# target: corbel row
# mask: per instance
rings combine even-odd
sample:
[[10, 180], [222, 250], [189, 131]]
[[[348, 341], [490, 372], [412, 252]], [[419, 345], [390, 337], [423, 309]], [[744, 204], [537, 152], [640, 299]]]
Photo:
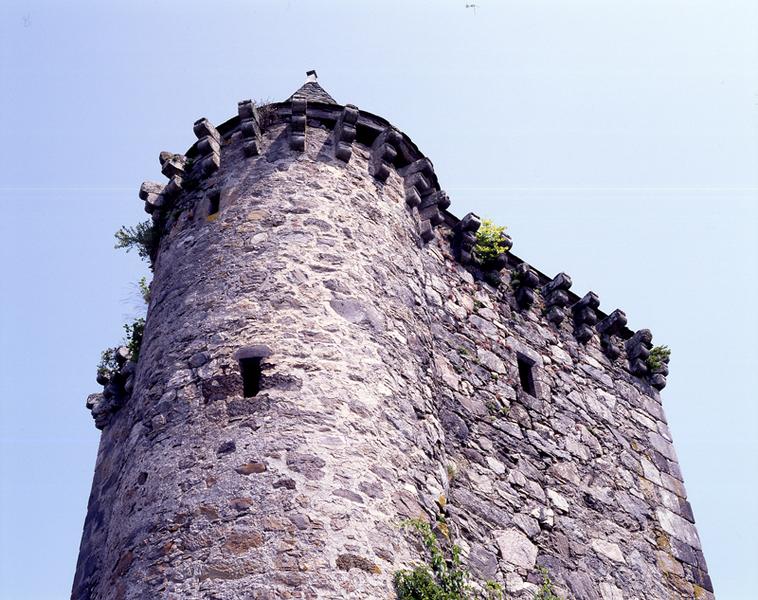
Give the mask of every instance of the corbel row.
[[[599, 306], [599, 299], [595, 293], [590, 292], [570, 307], [572, 314], [575, 335], [580, 342], [585, 343], [590, 340], [593, 335], [592, 326], [596, 324], [596, 328], [600, 336], [601, 349], [612, 360], [617, 359], [621, 352], [614, 338], [618, 338], [627, 324], [627, 319], [624, 312], [617, 309], [599, 322], [597, 310]], [[543, 287], [542, 292], [545, 302], [544, 311], [546, 319], [555, 326], [560, 325], [567, 316], [567, 308], [569, 304], [569, 290], [572, 284], [571, 278], [566, 273], [560, 273]]]
[[556, 326], [560, 325], [566, 317], [566, 308], [569, 303], [569, 297], [568, 292], [572, 284], [571, 278], [566, 274], [561, 272], [543, 287], [542, 293], [545, 301], [545, 316], [548, 321]]
[[[406, 202], [409, 207], [418, 211], [419, 231], [421, 238], [427, 242], [434, 238], [434, 228], [444, 222], [443, 211], [449, 207], [451, 201], [445, 192], [435, 189], [433, 184], [434, 178], [431, 162], [426, 158], [420, 158], [398, 172], [404, 179]], [[370, 175], [382, 183], [386, 182], [400, 152], [402, 134], [393, 127], [386, 127], [375, 139], [370, 149], [369, 168]], [[352, 145], [356, 139], [359, 110], [356, 106], [348, 104], [341, 110], [333, 130], [333, 145], [336, 158], [348, 163], [352, 155]], [[305, 133], [307, 122], [307, 101], [302, 98], [294, 97], [291, 102], [290, 145], [293, 150], [303, 151], [305, 147]]]
[[[592, 326], [596, 324], [596, 328], [600, 336], [601, 349], [611, 360], [615, 360], [620, 354], [619, 344], [613, 339], [619, 337], [626, 326], [627, 320], [625, 313], [618, 308], [598, 323], [597, 310], [599, 306], [599, 300], [596, 294], [590, 292], [570, 307], [572, 313], [575, 333], [580, 342], [586, 343], [593, 335]], [[560, 273], [542, 287], [545, 318], [555, 326], [559, 326], [566, 318], [569, 304], [569, 291], [572, 285], [572, 279], [565, 273]]]
[[417, 207], [419, 219], [419, 229], [422, 239], [428, 242], [434, 237], [434, 227], [441, 225], [444, 221], [444, 217], [442, 211], [448, 208], [450, 204], [450, 200], [446, 192], [440, 190], [436, 190], [422, 198], [421, 204]]
[[446, 192], [434, 188], [433, 183], [435, 179], [433, 168], [430, 160], [425, 157], [417, 160], [397, 171], [403, 179], [405, 199], [406, 203], [410, 210], [417, 212], [419, 223], [419, 229], [421, 237], [424, 241], [430, 241], [434, 236], [434, 228], [443, 223], [444, 219], [442, 212], [450, 206], [450, 200]]
[[388, 127], [377, 136], [372, 145], [370, 153], [369, 166], [369, 172], [371, 176], [383, 183], [387, 180], [393, 166], [394, 161], [398, 154], [398, 146], [402, 138], [401, 134], [394, 128]]
[[[443, 211], [449, 207], [450, 201], [446, 193], [435, 188], [433, 168], [429, 159], [424, 157], [397, 171], [404, 180], [406, 202], [409, 208], [418, 210], [419, 229], [420, 237], [427, 242], [434, 238], [434, 228], [444, 222]], [[375, 139], [370, 149], [369, 166], [369, 174], [382, 183], [386, 182], [401, 150], [402, 134], [393, 127], [386, 127]], [[335, 157], [344, 162], [349, 162], [352, 155], [352, 145], [356, 139], [359, 110], [356, 106], [348, 104], [344, 106], [336, 121], [332, 134]], [[297, 151], [304, 151], [307, 121], [307, 101], [300, 97], [294, 97], [291, 101], [291, 116], [289, 134], [290, 147]], [[247, 104], [244, 110], [248, 117], [254, 113], [251, 105]], [[240, 120], [243, 121], [243, 115], [240, 111]], [[259, 132], [260, 128], [256, 126], [255, 131]]]
[[221, 144], [221, 137], [217, 129], [205, 118], [201, 118], [194, 123], [193, 130], [198, 139], [196, 146], [198, 152], [202, 158], [199, 160], [201, 171], [204, 176], [208, 176], [220, 168], [221, 160], [220, 152]]
[[654, 368], [651, 368], [648, 361], [653, 347], [652, 340], [652, 333], [647, 329], [641, 329], [634, 333], [634, 335], [625, 342], [625, 346], [629, 362], [629, 368], [632, 373], [641, 377], [649, 376], [650, 385], [659, 390], [663, 389], [666, 384], [666, 377], [668, 374], [668, 357], [662, 358]]
[[97, 382], [103, 386], [103, 392], [89, 395], [85, 405], [91, 412], [97, 428], [102, 430], [110, 421], [111, 416], [121, 408], [128, 400], [134, 387], [137, 364], [130, 360], [131, 356], [127, 347], [119, 347], [115, 353], [115, 359], [119, 369], [112, 373], [99, 372], [97, 376]]
[[[636, 376], [648, 378], [653, 388], [662, 389], [666, 384], [667, 360], [652, 370], [647, 362], [652, 346], [652, 336], [648, 330], [640, 330], [622, 344], [620, 339], [628, 321], [624, 312], [617, 309], [598, 323], [599, 298], [592, 291], [570, 306], [569, 291], [573, 281], [562, 272], [539, 289], [539, 275], [526, 263], [520, 263], [513, 271], [516, 304], [523, 310], [531, 308], [539, 290], [544, 297], [544, 316], [552, 325], [559, 326], [571, 311], [574, 334], [581, 343], [588, 343], [597, 328], [602, 351], [612, 360], [616, 360], [625, 348], [630, 370]], [[199, 159], [194, 163], [184, 155], [165, 152], [160, 153], [161, 172], [170, 180], [165, 186], [154, 182], [143, 182], [138, 195], [145, 203], [145, 209], [156, 220], [170, 208], [196, 168], [206, 177], [220, 167], [221, 137], [218, 130], [205, 118], [195, 121], [193, 129], [198, 139], [196, 146]], [[434, 238], [434, 227], [444, 223], [443, 211], [451, 205], [447, 194], [437, 188], [433, 167], [428, 158], [422, 157], [399, 169], [398, 174], [402, 177], [406, 204], [418, 217], [420, 237], [426, 242]], [[476, 255], [477, 232], [482, 222], [476, 214], [469, 213], [453, 227], [453, 249], [462, 265], [498, 271], [507, 265], [507, 254], [502, 254], [485, 267]], [[370, 149], [369, 173], [380, 182], [386, 182], [401, 150], [402, 136], [394, 127], [386, 127], [375, 139]], [[354, 105], [346, 105], [337, 118], [333, 133], [335, 157], [344, 162], [350, 161], [360, 111]], [[256, 156], [262, 152], [261, 121], [254, 103], [250, 99], [238, 103], [239, 124], [245, 156]], [[305, 151], [307, 117], [307, 100], [297, 97], [292, 99], [289, 144], [294, 151]], [[92, 410], [97, 422], [96, 413], [105, 415], [119, 402], [114, 382], [109, 381], [103, 394], [92, 400]]]
[[574, 332], [575, 337], [582, 343], [588, 342], [593, 337], [593, 331], [592, 327], [598, 322], [597, 310], [599, 306], [599, 298], [595, 293], [590, 291], [570, 308], [573, 316]]
[[650, 370], [650, 384], [655, 388], [659, 390], [663, 389], [666, 385], [667, 381], [666, 378], [669, 372], [668, 365], [668, 357], [661, 359], [660, 365]]
[[291, 101], [291, 115], [289, 141], [291, 149], [301, 152], [305, 150], [306, 128], [306, 114], [307, 102], [305, 98], [301, 97], [294, 97]]
[[452, 247], [458, 261], [465, 266], [469, 266], [492, 272], [493, 277], [489, 277], [491, 283], [496, 286], [500, 283], [498, 272], [508, 264], [507, 252], [512, 248], [512, 241], [509, 236], [503, 235], [503, 241], [508, 250], [498, 255], [493, 262], [484, 268], [481, 259], [476, 253], [477, 233], [481, 225], [481, 220], [479, 216], [473, 213], [467, 213], [453, 228]]
[[527, 263], [523, 262], [516, 267], [512, 281], [517, 284], [516, 286], [515, 297], [517, 304], [521, 309], [527, 309], [532, 306], [536, 298], [535, 290], [539, 283], [539, 276]]
[[262, 135], [260, 123], [260, 118], [255, 103], [251, 100], [245, 100], [238, 103], [238, 111], [240, 132], [243, 139], [243, 151], [246, 157], [250, 157], [260, 155], [262, 148]]
[[334, 128], [333, 139], [336, 158], [346, 163], [350, 160], [352, 153], [352, 144], [356, 138], [357, 132], [356, 128], [359, 111], [356, 106], [348, 104], [343, 109]]
[[145, 202], [145, 211], [152, 214], [159, 210], [164, 206], [166, 199], [163, 192], [164, 192], [165, 186], [156, 182], [146, 181], [141, 184], [139, 192], [139, 198]]
[[621, 351], [613, 338], [618, 338], [627, 324], [627, 318], [624, 312], [617, 308], [605, 318], [598, 323], [596, 328], [600, 336], [601, 349], [612, 361], [620, 356]]
[[[599, 333], [601, 350], [611, 361], [615, 361], [625, 350], [629, 363], [629, 369], [632, 374], [642, 378], [648, 378], [650, 385], [659, 390], [665, 388], [668, 371], [668, 358], [664, 357], [651, 370], [648, 361], [652, 347], [652, 333], [646, 329], [639, 330], [624, 342], [622, 336], [627, 324], [627, 317], [623, 310], [616, 309], [598, 322], [599, 298], [594, 292], [589, 292], [581, 299], [569, 307], [569, 290], [572, 284], [571, 278], [564, 273], [560, 273], [543, 287], [544, 309], [545, 318], [555, 326], [559, 326], [567, 316], [567, 312], [570, 308], [573, 319], [574, 336], [582, 343], [588, 342], [594, 334], [593, 327]], [[534, 300], [527, 297], [519, 299], [518, 290], [515, 297], [520, 308], [528, 308]], [[527, 267], [524, 262], [516, 269], [516, 277], [523, 280]]]
[[185, 168], [189, 160], [185, 156], [164, 151], [160, 153], [159, 158], [162, 173], [169, 178], [169, 182], [165, 186], [156, 182], [146, 181], [141, 184], [138, 195], [140, 199], [144, 201], [144, 207], [146, 212], [152, 215], [153, 221], [158, 221], [161, 215], [172, 206], [176, 198], [183, 189], [186, 176]]
[[422, 202], [422, 198], [432, 192], [433, 168], [430, 160], [426, 157], [417, 160], [400, 170], [399, 173], [403, 178], [405, 199], [407, 205], [411, 208], [416, 208], [420, 206]]
[[650, 354], [652, 347], [652, 335], [650, 331], [646, 329], [640, 329], [633, 336], [626, 341], [625, 346], [629, 362], [630, 371], [634, 374], [642, 377], [648, 374], [647, 360]]
[[477, 239], [476, 233], [481, 225], [481, 219], [475, 213], [468, 213], [454, 226], [453, 235], [453, 247], [459, 261], [462, 265], [467, 266], [473, 265], [475, 261], [474, 249], [476, 245]]
[[188, 158], [182, 154], [176, 154], [166, 151], [162, 151], [159, 155], [159, 159], [162, 174], [170, 180], [163, 191], [166, 200], [173, 200], [182, 191], [186, 174], [186, 166], [188, 162]]
[[139, 198], [145, 202], [145, 211], [152, 215], [154, 220], [158, 220], [161, 214], [170, 208], [174, 203], [177, 197], [192, 179], [198, 177], [194, 173], [198, 172], [200, 177], [207, 177], [217, 170], [221, 163], [221, 136], [218, 130], [205, 117], [194, 122], [193, 131], [197, 138], [196, 147], [199, 159], [193, 161], [185, 155], [164, 151], [159, 154], [159, 159], [162, 174], [169, 179], [168, 183], [164, 186], [156, 182], [146, 181], [140, 186]]
[[156, 182], [146, 181], [141, 184], [138, 195], [145, 204], [145, 211], [152, 215], [154, 221], [158, 220], [161, 213], [170, 207], [183, 188], [186, 175], [186, 168], [188, 161], [187, 156], [163, 151], [159, 156], [161, 171], [169, 180], [168, 184], [164, 185]]

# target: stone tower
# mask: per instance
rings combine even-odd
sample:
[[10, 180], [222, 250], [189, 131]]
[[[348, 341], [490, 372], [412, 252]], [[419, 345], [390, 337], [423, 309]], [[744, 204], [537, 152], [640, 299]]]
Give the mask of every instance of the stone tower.
[[87, 400], [102, 435], [72, 593], [76, 600], [165, 599], [392, 598], [394, 573], [426, 559], [416, 537], [401, 525], [407, 519], [424, 519], [460, 546], [474, 587], [484, 581], [499, 581], [511, 599], [533, 598], [545, 568], [562, 598], [615, 600], [630, 599], [713, 598], [712, 588], [659, 396], [667, 373], [666, 362], [650, 362], [651, 332], [627, 330], [624, 312], [601, 313], [596, 294], [574, 295], [568, 275], [548, 277], [506, 250], [486, 258], [477, 246], [478, 216], [454, 217], [431, 162], [408, 137], [379, 116], [335, 101], [309, 73], [309, 81], [285, 102], [258, 107], [250, 101], [239, 102], [237, 115], [216, 128], [204, 118], [193, 124], [198, 140], [185, 154], [160, 154], [167, 185], [146, 182], [139, 190], [160, 241], [152, 251], [154, 274], [144, 338], [136, 364], [122, 350], [117, 371], [99, 379], [105, 390]]

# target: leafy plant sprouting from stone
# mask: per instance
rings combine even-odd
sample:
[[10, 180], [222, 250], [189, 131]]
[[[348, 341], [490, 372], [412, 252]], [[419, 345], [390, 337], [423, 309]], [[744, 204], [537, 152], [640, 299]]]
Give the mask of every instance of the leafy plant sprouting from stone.
[[152, 262], [157, 251], [160, 238], [160, 234], [158, 226], [149, 219], [134, 226], [122, 226], [115, 234], [116, 242], [115, 249], [125, 248], [128, 253], [132, 248], [136, 248], [140, 258], [148, 260], [152, 269]]
[[493, 267], [498, 256], [505, 253], [510, 250], [510, 244], [508, 239], [505, 234], [506, 227], [495, 225], [491, 220], [483, 219], [481, 225], [476, 233], [476, 244], [473, 250], [481, 261], [484, 269]]
[[[419, 519], [411, 519], [404, 522], [404, 526], [411, 529], [419, 535], [428, 555], [428, 563], [418, 565], [412, 570], [402, 570], [396, 573], [394, 579], [395, 587], [399, 600], [504, 600], [503, 591], [499, 583], [491, 581], [485, 583], [481, 592], [476, 590], [467, 583], [471, 575], [462, 563], [460, 547], [452, 543], [448, 549], [443, 550], [432, 528], [426, 521]], [[445, 538], [449, 538], [449, 531], [443, 515], [439, 515], [436, 527]]]
[[[137, 318], [132, 323], [123, 325], [126, 334], [123, 345], [127, 350], [129, 356], [129, 360], [135, 363], [138, 362], [144, 332], [145, 318]], [[119, 347], [105, 349], [101, 354], [101, 360], [97, 368], [98, 377], [112, 378], [121, 368], [118, 361]]]
[[98, 378], [104, 378], [109, 379], [120, 369], [116, 357], [118, 348], [108, 348], [101, 353], [101, 359], [97, 367], [97, 372]]
[[556, 595], [550, 578], [547, 569], [543, 567], [539, 567], [542, 577], [542, 585], [535, 594], [534, 600], [563, 600], [558, 596]]
[[138, 318], [130, 324], [125, 324], [124, 327], [126, 334], [127, 345], [130, 355], [130, 360], [136, 363], [138, 362], [144, 333], [145, 322], [145, 318]]
[[137, 283], [141, 297], [146, 305], [149, 305], [151, 296], [150, 284], [145, 276], [139, 279]]
[[647, 365], [650, 370], [654, 371], [661, 368], [664, 363], [668, 362], [672, 351], [665, 345], [659, 345], [652, 348], [646, 362]]

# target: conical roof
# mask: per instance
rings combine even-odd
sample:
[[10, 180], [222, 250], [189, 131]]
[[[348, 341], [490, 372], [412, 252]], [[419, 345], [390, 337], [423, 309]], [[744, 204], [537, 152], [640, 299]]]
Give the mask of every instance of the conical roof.
[[304, 98], [307, 101], [337, 104], [337, 103], [323, 88], [316, 80], [317, 76], [315, 71], [307, 71], [308, 79], [305, 84], [300, 87], [288, 100], [292, 100], [295, 96]]

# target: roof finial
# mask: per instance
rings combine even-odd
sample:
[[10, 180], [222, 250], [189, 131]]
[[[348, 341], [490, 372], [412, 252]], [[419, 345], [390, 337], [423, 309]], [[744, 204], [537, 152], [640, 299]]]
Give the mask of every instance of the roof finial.
[[307, 78], [306, 82], [316, 82], [318, 78], [316, 70], [309, 70], [306, 72]]

